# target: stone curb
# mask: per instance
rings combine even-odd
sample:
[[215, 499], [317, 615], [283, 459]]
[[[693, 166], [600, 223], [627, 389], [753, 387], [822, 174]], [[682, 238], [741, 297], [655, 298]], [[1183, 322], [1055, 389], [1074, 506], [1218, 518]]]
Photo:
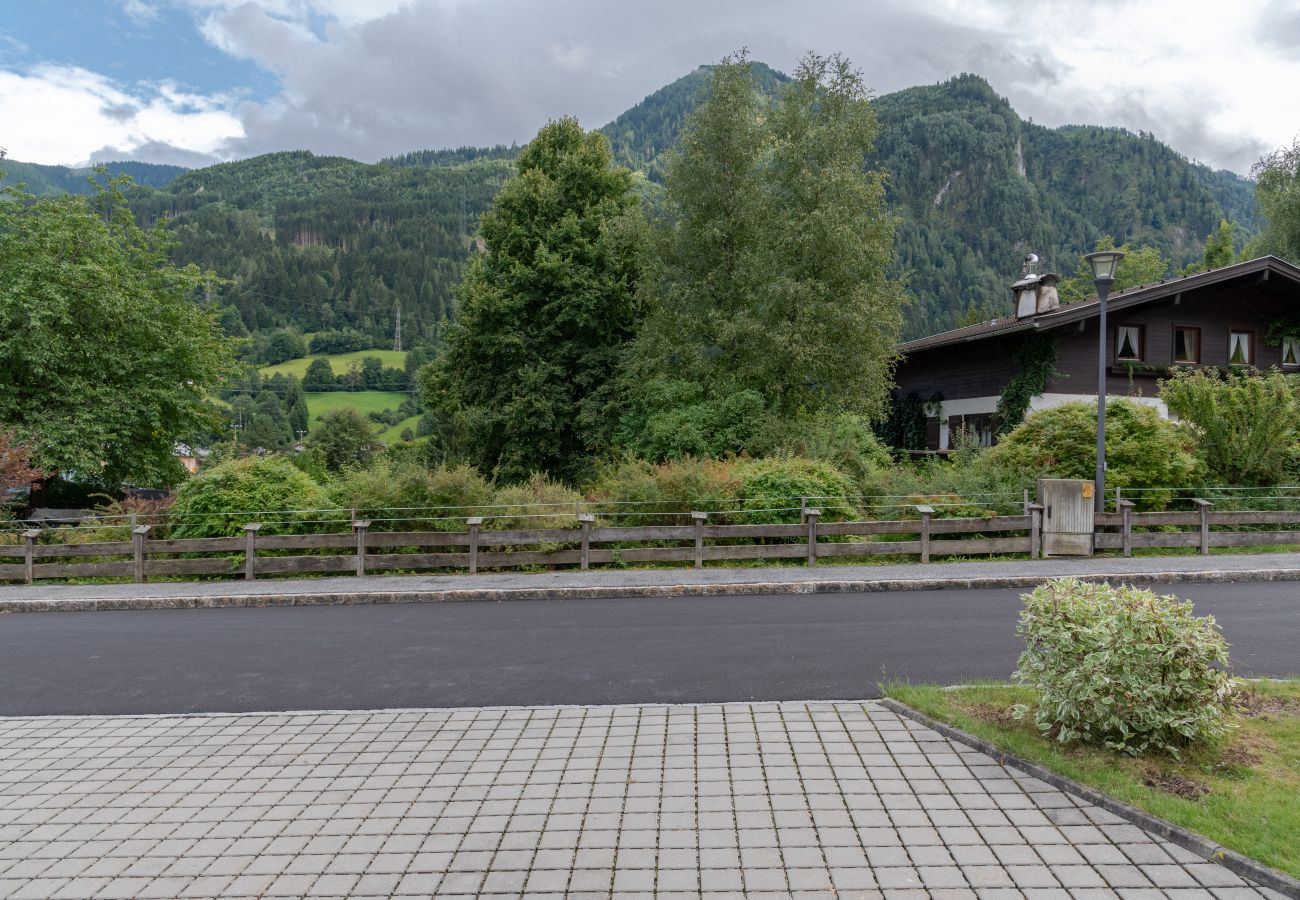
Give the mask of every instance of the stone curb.
[[110, 598], [0, 599], [0, 612], [33, 612], [295, 606], [457, 602], [497, 602], [509, 600], [577, 600], [619, 598], [665, 598], [670, 597], [897, 592], [901, 591], [1019, 588], [1032, 588], [1048, 580], [1070, 576], [1085, 581], [1117, 581], [1132, 584], [1223, 583], [1250, 581], [1300, 581], [1300, 569], [1255, 569], [1011, 576], [783, 582], [739, 582], [695, 584], [478, 589], [412, 590], [302, 593], [198, 594]]
[[879, 703], [894, 712], [911, 719], [953, 740], [971, 747], [993, 758], [1001, 765], [1016, 769], [1105, 810], [1144, 830], [1157, 835], [1262, 886], [1293, 898], [1300, 898], [1300, 881], [1287, 875], [1221, 846], [1207, 838], [1117, 800], [1097, 790], [1006, 752], [991, 743], [932, 718], [892, 698], [882, 698]]

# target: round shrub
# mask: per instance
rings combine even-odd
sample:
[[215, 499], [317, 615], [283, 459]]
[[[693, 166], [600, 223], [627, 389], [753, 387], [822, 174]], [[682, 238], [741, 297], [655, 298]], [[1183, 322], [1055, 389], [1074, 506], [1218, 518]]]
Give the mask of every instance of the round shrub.
[[[1212, 616], [1194, 617], [1191, 603], [1138, 588], [1062, 579], [1047, 582], [1025, 596], [1018, 629], [1027, 644], [1013, 677], [1040, 692], [1033, 714], [1038, 730], [1062, 743], [1078, 741], [1133, 755], [1155, 748], [1178, 757], [1180, 750], [1219, 739], [1230, 729], [1224, 710], [1237, 684], [1226, 670], [1229, 648]], [[1021, 718], [1030, 707], [1017, 706], [1014, 713]]]
[[329, 503], [325, 490], [309, 476], [284, 458], [272, 456], [229, 460], [204, 471], [181, 484], [168, 515], [174, 538], [231, 536], [242, 533], [244, 523], [263, 522], [261, 534], [298, 533], [311, 529], [311, 521], [329, 517], [324, 511]]
[[796, 457], [773, 457], [741, 462], [737, 467], [742, 513], [736, 518], [743, 523], [797, 523], [801, 520], [800, 498], [808, 498], [808, 506], [823, 508], [822, 521], [854, 519], [857, 501], [848, 499], [857, 493], [849, 477], [830, 463]]
[[[1167, 420], [1148, 405], [1121, 400], [1107, 402], [1107, 488], [1168, 488], [1196, 485], [1203, 476], [1203, 467], [1195, 451], [1195, 438], [1191, 431]], [[988, 461], [1010, 471], [1058, 478], [1093, 479], [1095, 472], [1097, 403], [1072, 402], [1035, 412], [988, 451]], [[1160, 509], [1174, 497], [1172, 491], [1148, 491], [1134, 498], [1141, 508]]]

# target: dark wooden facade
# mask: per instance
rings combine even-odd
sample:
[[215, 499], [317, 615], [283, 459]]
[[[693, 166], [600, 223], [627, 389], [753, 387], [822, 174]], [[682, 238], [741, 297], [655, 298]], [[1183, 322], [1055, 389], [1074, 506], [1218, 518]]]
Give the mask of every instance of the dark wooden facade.
[[[1270, 324], [1300, 317], [1300, 269], [1271, 256], [1114, 295], [1108, 305], [1107, 392], [1113, 396], [1130, 396], [1164, 409], [1158, 398], [1158, 381], [1176, 366], [1229, 367], [1234, 331], [1238, 349], [1248, 348], [1246, 365], [1261, 369], [1276, 367], [1300, 373], [1300, 366], [1283, 365], [1283, 346], [1265, 343]], [[1056, 348], [1056, 373], [1033, 403], [1034, 409], [1097, 396], [1098, 302], [1092, 300], [1021, 318], [1013, 316], [910, 342], [902, 347], [904, 356], [896, 372], [897, 391], [930, 403], [929, 450], [950, 448], [953, 428], [966, 426], [989, 442], [998, 396], [1017, 371], [1015, 352], [1031, 333], [1049, 336]], [[1128, 329], [1129, 343], [1137, 343], [1137, 352], [1125, 360], [1116, 357], [1122, 329]], [[1194, 361], [1185, 353], [1183, 362], [1174, 358], [1178, 329], [1184, 329], [1182, 350], [1195, 346]]]

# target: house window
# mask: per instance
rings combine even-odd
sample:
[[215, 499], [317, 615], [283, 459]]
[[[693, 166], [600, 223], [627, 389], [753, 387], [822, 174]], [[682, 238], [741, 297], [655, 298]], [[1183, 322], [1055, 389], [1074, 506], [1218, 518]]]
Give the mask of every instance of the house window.
[[1229, 334], [1228, 359], [1230, 365], [1247, 366], [1254, 363], [1253, 347], [1253, 332], [1241, 330], [1231, 330]]
[[1175, 326], [1173, 362], [1180, 364], [1194, 364], [1200, 362], [1200, 329], [1195, 327]]
[[1290, 336], [1292, 337], [1284, 337], [1282, 343], [1282, 365], [1285, 367], [1300, 367], [1300, 337]]
[[1122, 361], [1137, 361], [1143, 358], [1143, 326], [1137, 325], [1121, 325], [1117, 327], [1116, 344], [1116, 359]]

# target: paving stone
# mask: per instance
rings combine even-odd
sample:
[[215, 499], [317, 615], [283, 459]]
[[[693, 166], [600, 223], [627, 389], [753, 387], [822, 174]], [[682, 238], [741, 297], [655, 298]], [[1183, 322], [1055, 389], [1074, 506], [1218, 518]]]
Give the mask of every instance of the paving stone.
[[0, 897], [280, 897], [695, 898], [1001, 898], [1181, 897], [1185, 900], [1274, 896], [1194, 854], [869, 702], [843, 702], [175, 716], [0, 718]]

